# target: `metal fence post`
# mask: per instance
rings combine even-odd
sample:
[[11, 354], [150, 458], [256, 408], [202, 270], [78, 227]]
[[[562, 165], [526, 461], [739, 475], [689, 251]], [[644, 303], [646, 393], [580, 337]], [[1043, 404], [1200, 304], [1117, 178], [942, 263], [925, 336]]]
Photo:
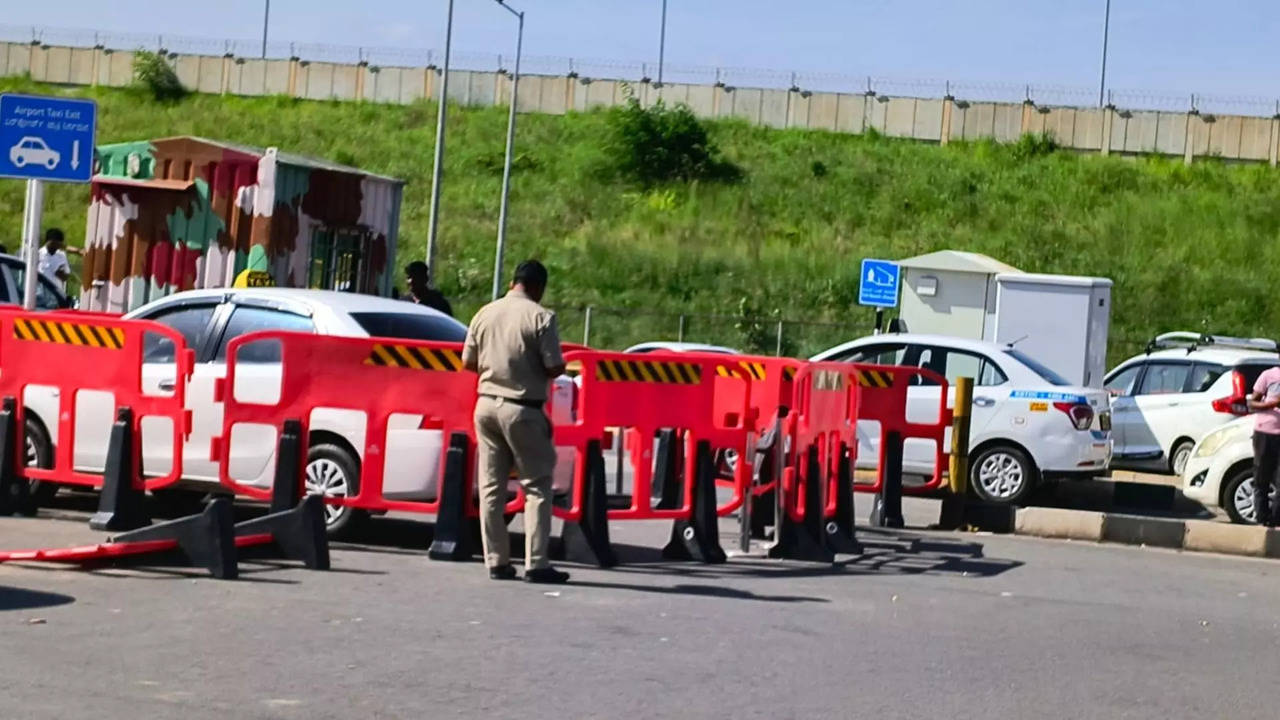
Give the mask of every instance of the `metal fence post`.
[[591, 321], [592, 317], [593, 306], [588, 305], [585, 310], [583, 337], [583, 346], [590, 346]]
[[777, 323], [776, 334], [776, 347], [775, 356], [782, 357], [784, 322], [780, 319]]
[[686, 315], [682, 314], [679, 316], [678, 335], [678, 342], [684, 342], [686, 330]]

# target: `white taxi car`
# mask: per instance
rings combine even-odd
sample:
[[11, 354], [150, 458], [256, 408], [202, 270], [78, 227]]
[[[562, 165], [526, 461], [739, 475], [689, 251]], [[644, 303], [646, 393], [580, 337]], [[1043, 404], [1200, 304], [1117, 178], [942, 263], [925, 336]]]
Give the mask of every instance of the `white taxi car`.
[[[1254, 506], [1254, 474], [1252, 438], [1255, 420], [1251, 417], [1241, 417], [1220, 426], [1201, 438], [1186, 463], [1182, 477], [1182, 491], [1185, 496], [1208, 507], [1221, 507], [1234, 523], [1256, 523], [1256, 516]], [[1270, 502], [1275, 503], [1277, 499], [1273, 488]]]
[[[196, 364], [187, 386], [187, 406], [192, 414], [192, 431], [183, 448], [183, 478], [178, 488], [203, 492], [221, 491], [218, 461], [210, 458], [210, 440], [222, 434], [223, 406], [213, 398], [216, 381], [226, 376], [226, 350], [231, 339], [253, 332], [274, 329], [352, 337], [374, 336], [429, 341], [462, 342], [467, 327], [442, 313], [412, 303], [363, 294], [300, 289], [256, 288], [196, 290], [179, 293], [146, 305], [128, 314], [128, 318], [152, 320], [177, 330], [196, 355]], [[322, 407], [311, 414], [305, 480], [308, 492], [340, 497], [357, 493], [365, 443], [365, 414]], [[441, 431], [419, 429], [422, 416], [392, 415], [386, 440], [386, 479], [383, 492], [388, 499], [432, 501], [437, 496], [437, 473], [443, 442]], [[74, 463], [83, 472], [101, 471], [105, 464], [114, 404], [109, 394], [81, 393], [77, 413]], [[230, 438], [233, 459], [228, 473], [239, 482], [269, 488], [274, 470], [276, 434], [244, 428]], [[238, 358], [243, 376], [237, 378], [237, 397], [268, 400], [278, 393], [281, 370], [278, 344], [256, 343], [242, 349]], [[172, 389], [175, 380], [174, 345], [158, 336], [150, 336], [144, 350], [143, 380], [146, 391], [159, 393]], [[172, 466], [171, 431], [164, 420], [143, 418], [143, 471], [152, 476], [166, 473]], [[56, 427], [57, 395], [29, 387], [25, 402], [34, 420], [45, 428]], [[556, 422], [567, 422], [572, 411], [574, 389], [567, 377], [554, 383], [553, 411]], [[326, 506], [326, 520], [331, 533], [339, 533], [365, 513], [341, 506]], [[555, 490], [565, 493], [571, 485], [572, 461], [563, 457], [557, 467]], [[50, 446], [34, 448], [38, 457], [53, 450], [48, 431], [34, 435], [36, 441]], [[571, 459], [572, 448], [560, 450]]]
[[[875, 335], [841, 345], [815, 356], [813, 361], [842, 361], [918, 367], [932, 370], [950, 382], [947, 404], [954, 407], [954, 382], [961, 376], [975, 379], [970, 436], [970, 487], [977, 496], [991, 502], [1014, 504], [1025, 501], [1038, 482], [1049, 479], [1090, 478], [1106, 473], [1111, 455], [1109, 402], [1105, 390], [1077, 387], [1013, 346], [951, 337], [904, 333]], [[907, 390], [907, 421], [936, 422], [942, 389], [919, 379]], [[935, 444], [930, 440], [906, 439], [903, 450], [904, 474], [932, 476], [935, 468]], [[880, 440], [878, 423], [859, 421], [858, 468], [875, 468]]]
[[1173, 332], [1158, 336], [1148, 344], [1147, 351], [1120, 364], [1105, 377], [1104, 386], [1109, 392], [1114, 423], [1114, 467], [1182, 475], [1196, 441], [1211, 430], [1247, 412], [1244, 400], [1256, 379], [1266, 369], [1280, 364], [1276, 341], [1208, 335], [1191, 332]]

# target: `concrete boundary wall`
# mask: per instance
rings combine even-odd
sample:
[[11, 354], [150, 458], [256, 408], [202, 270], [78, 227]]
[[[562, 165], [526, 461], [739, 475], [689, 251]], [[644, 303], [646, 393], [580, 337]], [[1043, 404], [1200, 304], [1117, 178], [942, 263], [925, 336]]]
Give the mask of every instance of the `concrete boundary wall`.
[[[1129, 111], [1122, 108], [1086, 108], [972, 101], [961, 98], [923, 98], [708, 85], [632, 83], [620, 80], [569, 76], [525, 75], [521, 80], [518, 107], [521, 112], [560, 114], [619, 106], [633, 96], [645, 106], [658, 102], [687, 105], [701, 118], [737, 118], [754, 125], [859, 134], [872, 129], [886, 136], [940, 143], [986, 140], [1011, 143], [1026, 133], [1046, 133], [1065, 149], [1106, 154], [1158, 154], [1182, 158], [1188, 163], [1203, 157], [1276, 164], [1280, 157], [1280, 117], [1201, 114], [1197, 112]], [[298, 59], [267, 59], [171, 54], [170, 59], [180, 80], [193, 91], [250, 96], [283, 95], [305, 99], [409, 104], [427, 98], [438, 99], [442, 84], [439, 69], [314, 62]], [[134, 52], [96, 48], [0, 42], [0, 76], [30, 76], [33, 80], [64, 85], [126, 86], [132, 82]], [[499, 72], [453, 70], [449, 79], [449, 101], [470, 106], [507, 105], [510, 96], [511, 78]]]

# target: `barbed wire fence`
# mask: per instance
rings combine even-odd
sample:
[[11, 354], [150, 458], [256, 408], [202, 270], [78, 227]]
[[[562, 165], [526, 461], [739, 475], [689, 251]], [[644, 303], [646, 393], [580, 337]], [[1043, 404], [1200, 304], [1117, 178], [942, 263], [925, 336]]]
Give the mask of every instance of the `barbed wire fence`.
[[[981, 102], [1032, 102], [1039, 105], [1090, 106], [1097, 104], [1097, 88], [1047, 84], [969, 81], [940, 78], [908, 78], [821, 71], [793, 71], [746, 67], [668, 64], [664, 65], [664, 80], [669, 83], [822, 92], [859, 93], [891, 97], [937, 98], [948, 97]], [[436, 67], [442, 60], [442, 53], [437, 49], [272, 41], [264, 49], [261, 40], [215, 38], [163, 33], [105, 32], [88, 29], [0, 24], [0, 41], [56, 46], [95, 47], [117, 50], [144, 49], [186, 55], [228, 55], [243, 58], [291, 59], [348, 64], [364, 63], [388, 67]], [[1118, 88], [1107, 92], [1107, 103], [1126, 110], [1219, 113], [1269, 117], [1280, 115], [1280, 98]], [[524, 55], [521, 62], [524, 73], [652, 83], [657, 73], [657, 63], [550, 55]], [[465, 51], [453, 51], [450, 65], [456, 69], [490, 72], [507, 70], [515, 61], [509, 54]]]

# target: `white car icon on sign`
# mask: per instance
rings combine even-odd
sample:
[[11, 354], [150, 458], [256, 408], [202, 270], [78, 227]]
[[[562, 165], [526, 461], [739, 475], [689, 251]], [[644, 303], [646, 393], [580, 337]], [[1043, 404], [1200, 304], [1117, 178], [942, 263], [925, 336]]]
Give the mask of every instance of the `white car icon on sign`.
[[10, 160], [15, 167], [21, 168], [29, 164], [40, 165], [50, 170], [56, 169], [61, 158], [58, 152], [49, 148], [45, 142], [39, 137], [28, 136], [23, 138], [9, 150]]

